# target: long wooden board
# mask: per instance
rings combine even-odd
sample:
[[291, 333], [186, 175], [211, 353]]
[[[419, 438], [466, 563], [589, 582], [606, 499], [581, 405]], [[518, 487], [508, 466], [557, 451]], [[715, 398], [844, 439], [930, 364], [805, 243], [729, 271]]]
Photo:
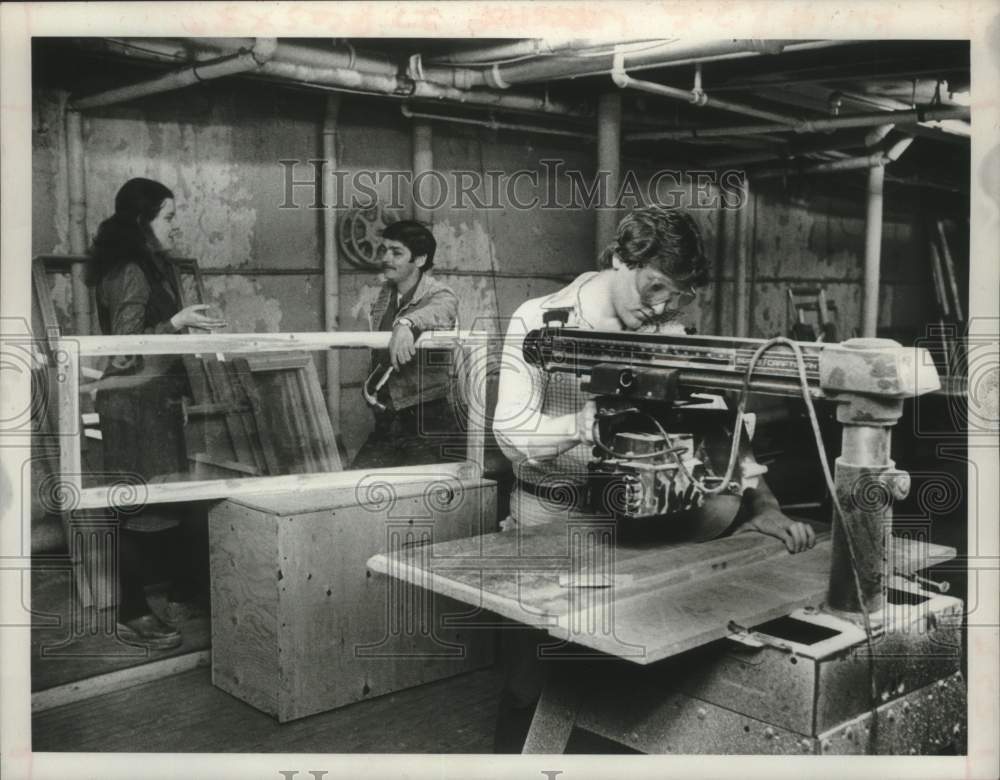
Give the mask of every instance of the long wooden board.
[[[611, 551], [598, 544], [585, 559], [603, 555], [612, 574], [608, 587], [566, 587], [567, 573], [581, 570], [580, 559], [569, 555], [587, 529], [580, 525], [571, 532], [561, 523], [496, 534], [433, 545], [427, 565], [405, 550], [377, 555], [368, 561], [369, 568], [544, 630], [554, 637], [646, 665], [731, 634], [730, 622], [749, 627], [809, 605], [818, 606], [825, 595], [830, 567], [831, 542], [823, 536], [813, 549], [796, 555], [789, 554], [779, 540], [756, 534], [745, 534], [700, 544], [679, 544], [641, 547], [618, 544]], [[954, 548], [895, 538], [892, 545], [894, 566], [906, 573], [954, 558]]]

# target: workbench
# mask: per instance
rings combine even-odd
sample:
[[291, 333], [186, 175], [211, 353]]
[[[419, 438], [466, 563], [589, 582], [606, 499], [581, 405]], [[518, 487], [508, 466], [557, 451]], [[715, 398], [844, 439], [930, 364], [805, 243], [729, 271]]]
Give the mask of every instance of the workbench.
[[[616, 539], [614, 524], [590, 518], [448, 541], [418, 551], [404, 550], [376, 555], [367, 562], [371, 569], [547, 632], [554, 639], [542, 656], [591, 650], [593, 659], [613, 660], [596, 676], [589, 664], [565, 663], [549, 678], [528, 736], [525, 752], [562, 752], [574, 723], [649, 752], [816, 752], [833, 743], [774, 724], [788, 713], [766, 720], [730, 717], [733, 732], [767, 741], [764, 750], [741, 742], [675, 738], [672, 745], [661, 737], [670, 730], [664, 706], [688, 709], [694, 718], [725, 718], [735, 714], [710, 702], [712, 682], [703, 682], [704, 702], [664, 682], [664, 670], [678, 659], [689, 663], [692, 651], [718, 653], [718, 642], [769, 621], [791, 616], [820, 624], [829, 617], [818, 612], [827, 590], [831, 560], [830, 534], [821, 532], [813, 549], [791, 556], [777, 539], [749, 532], [700, 544], [660, 542], [626, 543]], [[917, 539], [894, 538], [889, 548], [894, 570], [905, 576], [954, 557], [956, 550]], [[859, 627], [854, 632], [831, 630], [825, 642], [787, 641], [792, 665], [818, 648], [837, 653], [865, 639]], [[947, 677], [948, 686], [961, 683], [957, 649], [949, 648], [943, 662], [946, 674], [936, 675], [933, 659], [918, 671], [921, 678]], [[961, 602], [938, 594], [947, 604], [912, 595], [930, 606], [960, 619]], [[891, 584], [902, 593], [920, 590], [890, 573]], [[717, 693], [724, 703], [754, 675]], [[636, 710], [626, 690], [647, 701], [648, 708]], [[895, 619], [887, 613], [909, 608], [897, 605], [887, 609], [886, 622]], [[893, 683], [892, 697], [910, 692]], [[807, 714], [817, 732], [825, 725]], [[698, 676], [689, 669], [683, 679], [693, 681]], [[867, 703], [862, 689], [860, 707]]]

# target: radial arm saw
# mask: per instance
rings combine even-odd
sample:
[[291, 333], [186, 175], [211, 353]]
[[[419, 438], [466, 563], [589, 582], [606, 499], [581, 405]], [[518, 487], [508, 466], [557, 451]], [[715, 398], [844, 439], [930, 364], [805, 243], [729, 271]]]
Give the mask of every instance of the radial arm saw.
[[[596, 402], [595, 445], [589, 472], [591, 492], [606, 495], [614, 482], [619, 498], [606, 512], [622, 523], [642, 516], [669, 523], [674, 512], [699, 501], [698, 491], [741, 493], [756, 474], [746, 459], [728, 474], [699, 455], [699, 424], [689, 413], [695, 393], [739, 390], [833, 402], [842, 431], [841, 450], [833, 473], [834, 505], [828, 587], [823, 603], [788, 615], [796, 630], [734, 627], [733, 639], [758, 648], [742, 659], [731, 653], [706, 651], [694, 668], [683, 672], [696, 716], [727, 723], [727, 712], [747, 713], [802, 739], [783, 748], [762, 742], [759, 752], [931, 752], [951, 744], [961, 752], [965, 730], [965, 686], [960, 667], [962, 601], [921, 585], [930, 581], [911, 577], [902, 601], [892, 565], [892, 503], [909, 493], [909, 476], [890, 459], [891, 430], [900, 418], [905, 400], [938, 389], [938, 376], [928, 352], [882, 339], [854, 339], [838, 344], [594, 331], [566, 327], [559, 312], [548, 312], [544, 327], [527, 334], [522, 351], [527, 362], [543, 371], [575, 374]], [[806, 623], [835, 637], [813, 645], [795, 634]], [[744, 437], [743, 425], [730, 411], [719, 411], [731, 436]], [[783, 694], [751, 693], [757, 682], [773, 679]], [[719, 738], [748, 752], [743, 729]], [[789, 686], [789, 654], [807, 665], [792, 668], [802, 687]], [[664, 734], [682, 734], [687, 726], [671, 722]], [[702, 753], [696, 740], [687, 747]]]

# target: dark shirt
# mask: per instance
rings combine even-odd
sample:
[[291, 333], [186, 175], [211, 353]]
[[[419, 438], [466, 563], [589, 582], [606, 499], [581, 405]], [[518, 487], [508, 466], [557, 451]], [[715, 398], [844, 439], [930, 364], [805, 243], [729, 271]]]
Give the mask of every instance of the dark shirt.
[[394, 291], [390, 299], [389, 304], [380, 322], [378, 330], [382, 331], [391, 331], [396, 316], [400, 309], [411, 301], [418, 285], [414, 285], [407, 293], [402, 296], [399, 295], [398, 290]]
[[[389, 303], [378, 326], [378, 331], [392, 331], [394, 321], [400, 309], [411, 301], [418, 285], [414, 285], [406, 294], [400, 296], [398, 290], [394, 290], [390, 298]], [[388, 367], [390, 363], [389, 354], [384, 350], [375, 351], [373, 362], [376, 367]], [[378, 392], [377, 397], [380, 402], [388, 406], [391, 404], [389, 387], [387, 382]]]

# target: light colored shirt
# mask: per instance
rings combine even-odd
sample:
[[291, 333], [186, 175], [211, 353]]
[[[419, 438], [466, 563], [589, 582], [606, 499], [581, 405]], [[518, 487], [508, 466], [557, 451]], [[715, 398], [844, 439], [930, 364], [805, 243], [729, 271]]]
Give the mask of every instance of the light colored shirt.
[[[566, 287], [551, 295], [530, 300], [521, 305], [513, 314], [503, 345], [497, 403], [494, 417], [493, 430], [499, 446], [512, 463], [516, 477], [522, 481], [555, 489], [564, 486], [568, 490], [586, 483], [587, 465], [592, 455], [592, 445], [583, 441], [578, 430], [578, 415], [591, 396], [580, 390], [580, 379], [573, 374], [543, 371], [540, 367], [529, 365], [523, 357], [523, 341], [528, 332], [544, 326], [543, 315], [551, 309], [569, 309], [568, 327], [593, 328], [581, 308], [580, 290], [597, 276], [599, 272], [590, 272], [580, 276]], [[683, 324], [671, 323], [659, 331], [683, 334]]]

